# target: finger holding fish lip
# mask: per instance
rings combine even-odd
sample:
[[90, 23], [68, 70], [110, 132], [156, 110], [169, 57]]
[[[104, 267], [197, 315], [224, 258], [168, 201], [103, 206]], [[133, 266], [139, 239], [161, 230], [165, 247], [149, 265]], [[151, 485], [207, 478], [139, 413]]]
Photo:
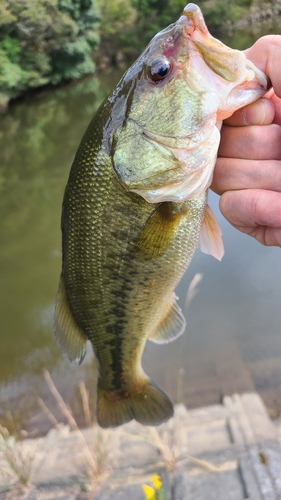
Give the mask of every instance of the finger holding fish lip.
[[280, 72], [276, 69], [280, 67], [281, 53], [281, 35], [268, 35], [261, 38], [255, 42], [255, 44], [244, 52], [249, 60], [250, 60], [261, 70], [270, 78], [272, 85], [277, 96], [281, 97], [281, 85]]
[[259, 39], [254, 45], [245, 51], [247, 58], [253, 62], [256, 66], [267, 74], [273, 88], [263, 97], [257, 101], [236, 111], [232, 116], [224, 121], [225, 125], [232, 126], [261, 125], [267, 125], [271, 123], [275, 123], [281, 125], [281, 80], [279, 74], [275, 69], [279, 66], [279, 62], [281, 58], [281, 36], [277, 35], [269, 35]]
[[[281, 157], [281, 98], [281, 82], [279, 74], [276, 70], [276, 61], [281, 58], [281, 36], [267, 36], [260, 39], [249, 49], [244, 52], [248, 58], [252, 61], [262, 70], [266, 72], [272, 82], [273, 88], [266, 95], [255, 102], [237, 110], [231, 117], [224, 121], [221, 133], [221, 141], [212, 185], [212, 189], [220, 195], [225, 191], [244, 190], [248, 188], [280, 191], [281, 181], [280, 177], [281, 165], [280, 161]], [[226, 200], [232, 201], [231, 192], [225, 198], [222, 206], [226, 207]]]

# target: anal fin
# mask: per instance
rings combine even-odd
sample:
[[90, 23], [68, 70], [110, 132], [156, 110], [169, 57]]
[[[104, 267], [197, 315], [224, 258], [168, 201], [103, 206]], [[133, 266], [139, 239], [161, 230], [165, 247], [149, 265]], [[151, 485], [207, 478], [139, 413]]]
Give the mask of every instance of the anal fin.
[[86, 343], [88, 339], [76, 323], [71, 312], [65, 289], [63, 278], [61, 277], [56, 299], [54, 328], [56, 341], [63, 354], [72, 362], [79, 364], [81, 364], [86, 354]]
[[164, 314], [161, 319], [156, 328], [149, 337], [149, 340], [155, 343], [168, 343], [174, 340], [183, 334], [186, 325], [186, 321], [180, 308], [176, 302], [176, 297], [174, 293], [172, 299], [165, 310]]

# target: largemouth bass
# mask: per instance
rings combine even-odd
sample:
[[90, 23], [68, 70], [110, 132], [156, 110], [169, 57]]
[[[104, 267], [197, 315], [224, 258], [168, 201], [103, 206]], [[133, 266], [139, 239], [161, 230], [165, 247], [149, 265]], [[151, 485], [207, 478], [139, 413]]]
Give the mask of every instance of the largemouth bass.
[[228, 48], [209, 34], [200, 9], [194, 4], [188, 4], [178, 21], [157, 34], [99, 109], [90, 124], [77, 151], [65, 191], [62, 214], [63, 258], [61, 278], [56, 302], [55, 321], [55, 334], [58, 345], [69, 360], [81, 363], [85, 355], [87, 339], [91, 341], [99, 366], [97, 413], [98, 422], [103, 427], [117, 426], [133, 419], [148, 425], [157, 425], [173, 416], [173, 406], [170, 400], [145, 374], [141, 365], [141, 358], [147, 339], [158, 343], [169, 342], [182, 334], [185, 328], [185, 319], [176, 301], [174, 289], [188, 266], [200, 239], [202, 250], [221, 258], [223, 251], [219, 228], [207, 204], [207, 189], [211, 182], [220, 138], [220, 123], [237, 109], [257, 99], [267, 91], [269, 86], [266, 76], [251, 63], [242, 52]]

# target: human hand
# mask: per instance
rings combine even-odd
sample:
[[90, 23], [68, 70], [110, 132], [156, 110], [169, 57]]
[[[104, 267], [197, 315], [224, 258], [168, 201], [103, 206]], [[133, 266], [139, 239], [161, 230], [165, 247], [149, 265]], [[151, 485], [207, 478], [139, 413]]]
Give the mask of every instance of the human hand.
[[237, 111], [223, 123], [221, 141], [213, 181], [211, 188], [220, 195], [220, 209], [225, 218], [237, 229], [254, 237], [262, 244], [269, 245], [281, 246], [281, 75], [279, 70], [281, 63], [281, 36], [270, 35], [261, 38], [249, 49], [245, 51], [247, 58], [268, 75], [272, 83], [273, 89], [264, 97], [253, 103]]

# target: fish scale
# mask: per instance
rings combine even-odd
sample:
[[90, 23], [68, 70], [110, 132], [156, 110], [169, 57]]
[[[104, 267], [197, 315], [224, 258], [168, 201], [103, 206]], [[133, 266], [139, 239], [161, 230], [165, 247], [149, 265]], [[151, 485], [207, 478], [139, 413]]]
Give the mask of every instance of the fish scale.
[[[134, 249], [134, 244], [150, 216], [155, 210], [155, 206], [148, 203], [139, 196], [125, 191], [114, 175], [110, 158], [105, 152], [98, 151], [103, 160], [98, 162], [92, 154], [91, 160], [96, 166], [96, 174], [94, 179], [99, 178], [99, 184], [94, 182], [91, 170], [87, 165], [89, 159], [83, 154], [77, 154], [72, 170], [72, 184], [81, 186], [78, 197], [75, 190], [73, 196], [66, 192], [63, 210], [63, 218], [70, 214], [69, 230], [66, 238], [67, 256], [64, 260], [62, 273], [69, 293], [70, 306], [82, 329], [93, 344], [100, 368], [100, 376], [111, 389], [121, 389], [116, 383], [124, 368], [133, 375], [135, 360], [128, 359], [123, 345], [130, 335], [130, 350], [137, 350], [146, 342], [148, 325], [157, 319], [162, 310], [163, 296], [174, 289], [193, 255], [206, 205], [205, 194], [201, 200], [192, 200], [185, 202], [188, 215], [180, 224], [174, 237], [163, 256], [153, 259], [149, 256], [138, 255]], [[97, 151], [95, 133], [92, 128], [84, 148], [89, 151]], [[84, 282], [88, 279], [92, 286], [84, 288]], [[116, 350], [123, 353], [115, 362]], [[110, 367], [115, 366], [115, 371], [107, 369], [110, 357]], [[75, 240], [75, 245], [70, 244]]]

